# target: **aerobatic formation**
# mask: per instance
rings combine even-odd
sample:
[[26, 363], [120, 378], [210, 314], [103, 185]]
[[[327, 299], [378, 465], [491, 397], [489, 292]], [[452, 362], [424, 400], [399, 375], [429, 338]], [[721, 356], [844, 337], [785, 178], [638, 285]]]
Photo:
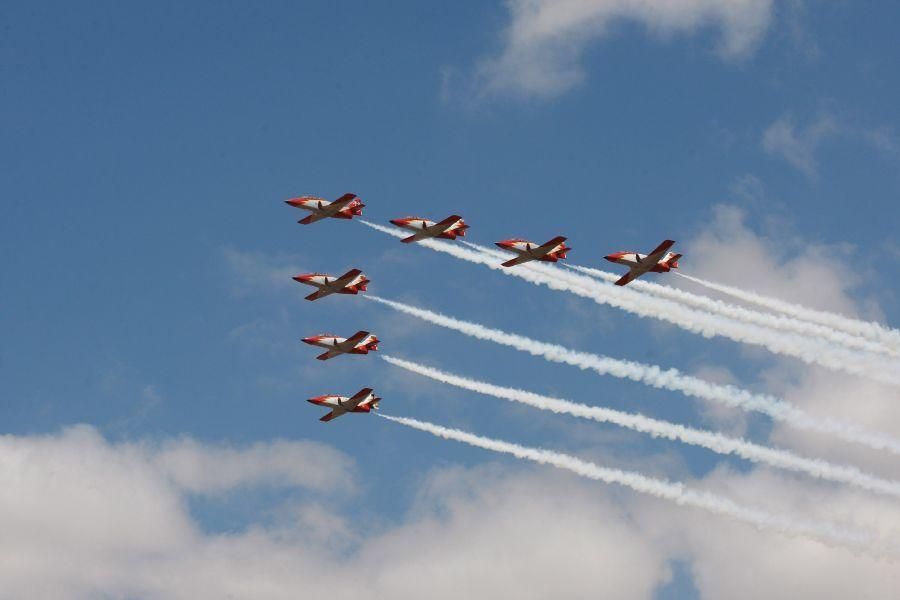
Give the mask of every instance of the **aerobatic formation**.
[[[570, 250], [567, 238], [559, 235], [541, 244], [518, 238], [494, 242], [499, 250], [462, 240], [470, 226], [455, 213], [437, 222], [421, 217], [390, 218], [391, 228], [360, 219], [361, 224], [394, 237], [541, 286], [582, 297], [644, 317], [660, 319], [694, 333], [721, 336], [824, 367], [900, 387], [900, 331], [881, 325], [819, 311], [684, 275], [687, 279], [752, 305], [753, 309], [673, 287], [640, 280], [626, 290], [619, 289], [649, 273], [666, 273], [679, 268], [680, 253], [673, 252], [674, 240], [665, 240], [647, 254], [630, 251], [611, 252], [603, 258], [628, 269], [623, 275], [563, 262], [567, 269], [545, 264], [565, 261]], [[675, 369], [592, 354], [498, 330], [387, 299], [365, 295], [372, 302], [477, 339], [512, 347], [552, 362], [563, 363], [767, 416], [788, 426], [900, 455], [900, 438], [828, 416], [813, 416], [781, 399], [687, 375]], [[610, 423], [656, 437], [661, 437], [793, 472], [882, 495], [900, 497], [900, 481], [882, 478], [850, 465], [835, 463], [711, 431], [693, 428], [632, 413], [586, 405], [462, 377], [398, 358], [382, 356], [387, 363], [447, 385], [526, 404], [535, 408]], [[638, 473], [609, 469], [552, 451], [521, 446], [407, 418], [380, 415], [391, 421], [445, 438], [569, 470], [581, 476], [629, 487], [635, 490], [789, 535], [801, 535], [829, 545], [853, 548], [880, 557], [900, 560], [900, 548], [888, 539], [828, 522], [810, 522], [801, 517], [775, 514], [678, 483], [652, 479]], [[349, 220], [362, 216], [363, 202], [350, 192], [333, 201], [307, 195], [285, 201], [289, 205], [311, 213], [298, 222], [305, 225], [329, 218]], [[359, 268], [352, 268], [339, 277], [318, 272], [295, 275], [293, 280], [317, 289], [304, 299], [312, 301], [336, 294], [355, 295], [367, 292], [369, 280]], [[378, 351], [379, 338], [363, 329], [346, 338], [328, 333], [303, 337], [302, 342], [325, 350], [314, 358], [324, 361], [343, 355], [364, 355]], [[327, 394], [309, 398], [309, 402], [331, 410], [319, 419], [325, 423], [348, 413], [369, 413], [378, 409], [381, 398], [367, 386], [350, 396]]]
[[[297, 222], [306, 225], [328, 218], [350, 220], [361, 215], [365, 205], [355, 193], [345, 193], [333, 202], [317, 196], [302, 196], [284, 201], [290, 206], [308, 211], [310, 215]], [[554, 263], [567, 258], [567, 253], [572, 248], [566, 245], [567, 237], [558, 236], [540, 245], [527, 240], [514, 238], [496, 242], [496, 246], [515, 254], [513, 258], [501, 263], [502, 267], [511, 267], [534, 261]], [[666, 252], [675, 242], [667, 240], [647, 256], [627, 251], [608, 255], [606, 259], [628, 266], [630, 271], [615, 283], [622, 286], [648, 272], [666, 272], [678, 266], [677, 261], [682, 255]], [[452, 215], [438, 222], [420, 217], [391, 218], [392, 225], [411, 231], [412, 235], [399, 240], [404, 243], [412, 243], [434, 238], [453, 240], [465, 236], [469, 227], [460, 215]], [[313, 301], [334, 294], [355, 295], [366, 291], [369, 280], [360, 269], [354, 268], [337, 277], [321, 273], [298, 274], [292, 278], [297, 282], [317, 288], [306, 300]], [[327, 360], [343, 354], [365, 354], [377, 350], [378, 338], [366, 331], [359, 331], [348, 339], [327, 333], [303, 338], [303, 342], [326, 349], [317, 359]], [[336, 395], [325, 395], [309, 399], [310, 403], [332, 407], [333, 411], [320, 420], [327, 422], [348, 412], [369, 412], [378, 407], [379, 398], [367, 388], [349, 398]]]

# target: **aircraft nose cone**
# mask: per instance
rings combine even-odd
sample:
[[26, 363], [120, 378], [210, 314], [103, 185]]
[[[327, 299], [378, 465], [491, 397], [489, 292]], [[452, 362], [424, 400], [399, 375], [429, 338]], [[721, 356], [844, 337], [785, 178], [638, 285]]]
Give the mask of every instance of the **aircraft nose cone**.
[[402, 219], [391, 219], [390, 222], [395, 225], [398, 226], [404, 225]]
[[309, 280], [311, 278], [307, 275], [297, 275], [293, 277], [292, 278], [292, 279], [298, 282], [304, 282]]
[[308, 344], [313, 344], [316, 340], [316, 338], [312, 336], [308, 337], [302, 338], [302, 341]]
[[511, 242], [505, 241], [501, 241], [499, 242], [495, 242], [495, 245], [501, 248], [505, 248], [509, 247], [510, 243]]
[[287, 204], [291, 206], [296, 207], [300, 206], [303, 203], [298, 199], [289, 199], [284, 201]]

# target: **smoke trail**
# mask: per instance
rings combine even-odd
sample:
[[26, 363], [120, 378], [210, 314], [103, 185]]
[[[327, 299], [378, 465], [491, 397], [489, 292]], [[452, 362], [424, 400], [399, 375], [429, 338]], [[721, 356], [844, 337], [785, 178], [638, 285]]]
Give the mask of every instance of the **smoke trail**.
[[770, 513], [760, 509], [740, 505], [729, 499], [707, 492], [688, 488], [682, 483], [648, 477], [639, 473], [604, 467], [566, 454], [539, 448], [532, 448], [479, 436], [456, 429], [452, 429], [413, 419], [379, 414], [384, 419], [432, 434], [437, 437], [461, 442], [469, 445], [570, 471], [580, 476], [594, 480], [622, 486], [685, 506], [689, 506], [734, 519], [762, 529], [773, 530], [785, 535], [811, 538], [828, 545], [848, 547], [870, 552], [871, 534], [841, 528], [829, 523], [804, 520]]
[[541, 395], [523, 390], [499, 386], [458, 376], [410, 361], [384, 355], [382, 359], [393, 365], [440, 382], [478, 393], [525, 404], [540, 409], [613, 424], [655, 437], [660, 437], [702, 447], [723, 455], [735, 455], [750, 461], [792, 471], [805, 473], [817, 478], [851, 485], [873, 492], [900, 497], [900, 482], [887, 480], [865, 473], [854, 467], [835, 465], [823, 460], [806, 458], [785, 450], [758, 445], [740, 438], [735, 438], [712, 432], [692, 428], [642, 415], [582, 404]]
[[744, 410], [763, 413], [775, 420], [787, 423], [797, 428], [830, 434], [846, 441], [860, 444], [878, 450], [886, 450], [900, 455], [900, 440], [886, 434], [867, 431], [856, 426], [836, 419], [814, 417], [774, 396], [753, 393], [730, 385], [716, 384], [681, 372], [673, 368], [665, 370], [658, 366], [572, 350], [559, 345], [538, 341], [527, 337], [490, 328], [398, 302], [370, 295], [363, 297], [403, 313], [474, 338], [489, 341], [525, 352], [552, 362], [568, 364], [579, 368], [634, 381], [653, 387], [680, 392], [688, 396], [704, 399]]
[[[517, 277], [555, 290], [568, 292], [591, 299], [600, 304], [607, 304], [643, 317], [651, 317], [666, 321], [689, 331], [709, 337], [721, 335], [737, 341], [762, 346], [775, 353], [793, 356], [808, 363], [867, 377], [886, 383], [900, 386], [900, 371], [896, 362], [879, 360], [871, 355], [860, 357], [860, 353], [837, 348], [825, 353], [820, 343], [801, 336], [788, 334], [738, 322], [715, 315], [690, 309], [669, 300], [649, 296], [621, 287], [602, 284], [591, 278], [542, 264], [528, 263], [511, 269], [500, 266], [492, 255], [485, 251], [470, 251], [458, 245], [427, 239], [417, 244], [473, 263], [481, 264], [510, 276]], [[404, 237], [403, 233], [360, 219], [361, 224], [395, 237]]]
[[851, 318], [838, 314], [809, 308], [734, 287], [715, 283], [678, 272], [674, 274], [710, 289], [759, 306], [810, 322], [819, 324], [854, 335], [861, 336], [879, 342], [896, 350], [900, 348], [900, 331], [886, 327], [874, 322], [869, 322]]
[[[663, 298], [739, 321], [781, 331], [785, 331], [819, 339], [850, 348], [900, 357], [900, 349], [889, 346], [882, 343], [824, 325], [782, 315], [775, 315], [745, 308], [668, 286], [646, 281], [637, 280], [629, 284], [635, 290]], [[616, 281], [620, 275], [588, 267], [566, 264], [564, 266], [572, 270], [610, 282]]]

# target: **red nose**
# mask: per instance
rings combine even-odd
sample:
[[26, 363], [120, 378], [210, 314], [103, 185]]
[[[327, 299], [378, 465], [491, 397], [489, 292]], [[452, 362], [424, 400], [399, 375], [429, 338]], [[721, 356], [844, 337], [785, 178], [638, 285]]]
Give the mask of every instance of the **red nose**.
[[513, 245], [513, 242], [512, 242], [508, 240], [503, 240], [505, 241], [496, 242], [495, 245], [502, 248], [507, 248]]
[[311, 336], [309, 337], [303, 338], [302, 341], [308, 344], [313, 344], [319, 340], [318, 336]]
[[291, 206], [295, 207], [299, 207], [303, 206], [304, 202], [304, 200], [300, 198], [293, 198], [295, 199], [290, 199], [285, 201], [285, 203]]
[[300, 274], [302, 275], [297, 275], [291, 278], [294, 280], [298, 282], [304, 282], [309, 281], [312, 277], [312, 275], [306, 274]]
[[405, 220], [403, 219], [391, 219], [390, 222], [395, 225], [397, 226], [401, 226], [405, 225]]

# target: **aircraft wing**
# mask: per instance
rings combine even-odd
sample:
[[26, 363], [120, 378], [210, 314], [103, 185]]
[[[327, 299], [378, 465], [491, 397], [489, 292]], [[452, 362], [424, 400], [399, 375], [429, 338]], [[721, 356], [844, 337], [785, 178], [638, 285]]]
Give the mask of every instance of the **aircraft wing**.
[[334, 214], [346, 207], [358, 197], [354, 194], [348, 193], [343, 195], [339, 198], [327, 206], [325, 210], [330, 214]]
[[657, 264], [663, 256], [675, 243], [675, 241], [669, 240], [664, 240], [658, 247], [651, 252], [648, 256], [641, 260], [641, 262], [647, 262], [652, 265]]
[[418, 232], [413, 235], [406, 238], [401, 239], [401, 243], [411, 243], [430, 238], [435, 236], [427, 230]]
[[322, 288], [305, 297], [306, 300], [313, 301], [331, 294], [335, 291], [334, 289]]
[[535, 260], [535, 258], [529, 255], [525, 254], [520, 255], [515, 257], [500, 264], [505, 267], [509, 267], [521, 264]]
[[343, 342], [337, 345], [339, 349], [345, 352], [349, 351], [355, 348], [357, 344], [370, 334], [366, 331], [359, 331]]
[[329, 413], [319, 419], [319, 420], [323, 422], [327, 422], [345, 414], [348, 411], [342, 408], [338, 408], [336, 407]]
[[328, 360], [343, 353], [344, 352], [333, 350], [329, 350], [324, 353], [317, 356], [316, 358], [319, 360]]
[[370, 388], [363, 388], [348, 400], [341, 403], [341, 407], [345, 410], [349, 411], [354, 409], [370, 396], [373, 390]]
[[458, 215], [452, 215], [435, 224], [431, 227], [429, 229], [434, 231], [440, 233], [446, 230], [453, 225], [462, 218]]
[[538, 253], [542, 255], [547, 254], [551, 252], [559, 245], [565, 242], [568, 238], [561, 236], [559, 236], [554, 238], [542, 245], [534, 249], [534, 252]]
[[618, 286], [623, 286], [644, 274], [647, 271], [641, 271], [636, 269], [632, 269], [614, 283]]
[[356, 277], [361, 274], [361, 270], [357, 269], [352, 269], [337, 279], [329, 284], [329, 287], [335, 290], [341, 289], [349, 284]]
[[306, 225], [316, 222], [323, 219], [327, 218], [327, 215], [320, 213], [314, 213], [299, 220], [298, 223]]

